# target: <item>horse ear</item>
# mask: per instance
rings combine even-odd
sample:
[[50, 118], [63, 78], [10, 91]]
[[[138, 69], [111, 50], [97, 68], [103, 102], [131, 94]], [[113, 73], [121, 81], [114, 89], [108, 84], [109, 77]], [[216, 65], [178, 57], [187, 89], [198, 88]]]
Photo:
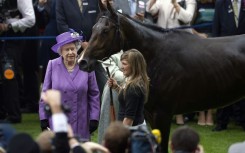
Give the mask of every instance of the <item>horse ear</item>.
[[107, 0], [107, 8], [111, 14], [113, 16], [117, 16], [117, 15], [111, 3], [109, 3], [109, 0]]
[[[107, 10], [106, 6], [101, 2], [105, 0], [99, 0], [99, 8], [101, 12], [103, 12], [107, 11]], [[106, 0], [107, 2], [108, 4], [108, 0]]]

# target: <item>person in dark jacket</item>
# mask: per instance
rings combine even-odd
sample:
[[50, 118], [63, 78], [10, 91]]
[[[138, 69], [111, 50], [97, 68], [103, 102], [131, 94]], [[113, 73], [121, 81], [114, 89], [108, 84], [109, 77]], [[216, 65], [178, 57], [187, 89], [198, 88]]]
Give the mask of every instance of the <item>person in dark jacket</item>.
[[[236, 5], [238, 6], [234, 7], [234, 5], [233, 0], [217, 0], [215, 4], [215, 12], [213, 22], [212, 32], [213, 36], [214, 37], [229, 36], [234, 35], [245, 34], [245, 5], [243, 0], [238, 0]], [[235, 12], [237, 12], [233, 9], [237, 7], [240, 10], [237, 10], [238, 14], [236, 16]]]
[[[217, 0], [215, 4], [215, 11], [213, 23], [212, 34], [213, 32], [213, 37], [218, 37], [236, 35], [245, 34], [245, 1], [243, 0]], [[217, 124], [213, 131], [221, 131], [227, 129], [228, 122], [233, 113], [240, 125], [245, 129], [245, 100], [243, 100], [236, 103], [217, 110], [216, 114], [217, 118]]]
[[[20, 123], [21, 121], [20, 103], [19, 94], [19, 87], [17, 79], [20, 78], [20, 73], [19, 69], [21, 52], [22, 40], [8, 40], [0, 42], [0, 101], [0, 120], [4, 120], [13, 123]], [[0, 37], [10, 37], [23, 36], [23, 34], [27, 28], [31, 28], [35, 23], [35, 16], [33, 6], [31, 0], [26, 0], [24, 1], [20, 0], [6, 0], [0, 2], [0, 12], [1, 16], [0, 23]], [[10, 70], [12, 69], [14, 73], [4, 73], [6, 69]], [[4, 74], [9, 74], [5, 76]], [[12, 13], [5, 13], [10, 12]]]
[[[38, 8], [39, 14], [42, 14], [42, 17], [46, 17], [43, 20], [45, 27], [43, 34], [43, 36], [52, 37], [57, 36], [58, 34], [56, 19], [56, 0], [39, 0]], [[56, 43], [55, 38], [51, 39], [47, 39], [41, 40], [39, 52], [39, 63], [42, 67], [41, 78], [42, 76], [41, 81], [43, 82], [45, 76], [47, 65], [49, 60], [54, 59], [58, 57], [58, 55], [51, 50], [51, 47]]]

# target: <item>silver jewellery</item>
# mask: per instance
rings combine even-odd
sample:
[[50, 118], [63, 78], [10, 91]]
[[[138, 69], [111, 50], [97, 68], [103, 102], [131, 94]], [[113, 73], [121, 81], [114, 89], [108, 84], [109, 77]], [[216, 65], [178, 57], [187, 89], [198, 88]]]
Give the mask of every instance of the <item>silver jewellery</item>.
[[73, 72], [74, 68], [70, 68], [70, 69], [67, 68], [68, 73], [69, 72]]
[[71, 35], [72, 38], [76, 38], [79, 37], [79, 33], [75, 32], [72, 32]]

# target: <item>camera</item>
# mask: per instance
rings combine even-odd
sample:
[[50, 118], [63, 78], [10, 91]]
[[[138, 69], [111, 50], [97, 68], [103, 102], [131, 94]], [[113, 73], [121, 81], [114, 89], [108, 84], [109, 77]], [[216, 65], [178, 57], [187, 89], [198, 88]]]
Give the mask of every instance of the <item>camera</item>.
[[3, 78], [5, 80], [12, 80], [15, 76], [14, 66], [14, 62], [13, 59], [11, 59], [5, 56], [3, 56], [3, 59], [1, 61], [2, 68], [1, 69], [1, 73], [2, 77], [0, 78]]
[[[50, 107], [47, 103], [46, 105], [45, 103], [44, 110], [47, 116], [51, 116], [52, 114], [52, 112]], [[61, 105], [61, 109], [62, 109], [64, 113], [69, 113], [71, 110], [69, 106], [67, 105], [63, 105], [65, 104]]]

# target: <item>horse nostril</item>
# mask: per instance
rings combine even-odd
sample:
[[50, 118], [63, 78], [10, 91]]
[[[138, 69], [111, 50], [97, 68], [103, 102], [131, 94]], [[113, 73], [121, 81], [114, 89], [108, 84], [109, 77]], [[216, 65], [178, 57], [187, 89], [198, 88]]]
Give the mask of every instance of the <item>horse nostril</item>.
[[79, 65], [79, 69], [84, 71], [88, 71], [88, 61], [84, 59], [80, 61]]

